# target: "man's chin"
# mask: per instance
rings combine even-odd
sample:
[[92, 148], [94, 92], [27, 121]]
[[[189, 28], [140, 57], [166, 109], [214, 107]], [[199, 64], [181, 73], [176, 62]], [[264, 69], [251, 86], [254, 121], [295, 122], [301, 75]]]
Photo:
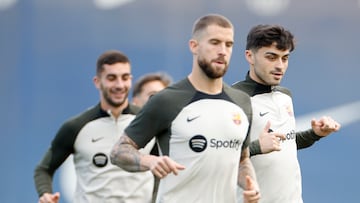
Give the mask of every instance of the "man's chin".
[[112, 106], [114, 107], [118, 107], [122, 106], [125, 102], [127, 100], [113, 100], [111, 103]]
[[274, 82], [273, 80], [270, 84], [271, 86], [275, 86], [279, 85], [281, 80], [275, 80]]

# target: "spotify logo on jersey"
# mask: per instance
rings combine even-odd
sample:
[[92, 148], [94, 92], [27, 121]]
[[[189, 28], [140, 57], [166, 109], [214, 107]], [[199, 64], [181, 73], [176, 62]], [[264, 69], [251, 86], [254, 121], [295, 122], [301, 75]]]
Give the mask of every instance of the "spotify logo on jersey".
[[108, 160], [107, 156], [103, 153], [98, 153], [94, 155], [93, 160], [93, 164], [98, 167], [102, 167], [106, 166], [106, 165], [108, 161]]
[[207, 141], [205, 137], [201, 135], [196, 135], [192, 137], [189, 141], [189, 147], [195, 152], [201, 152], [205, 150], [207, 146]]

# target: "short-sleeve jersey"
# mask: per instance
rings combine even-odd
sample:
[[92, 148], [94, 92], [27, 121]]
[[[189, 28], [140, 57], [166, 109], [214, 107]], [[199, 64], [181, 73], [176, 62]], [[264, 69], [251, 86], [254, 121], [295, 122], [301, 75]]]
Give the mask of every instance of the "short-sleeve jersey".
[[[40, 164], [37, 167], [35, 177], [37, 187], [39, 194], [51, 191], [49, 187], [50, 182], [44, 185], [42, 184], [47, 174], [52, 174], [72, 152], [77, 179], [73, 202], [80, 203], [100, 202], [115, 203], [128, 203], [151, 202], [153, 186], [153, 175], [149, 172], [130, 173], [111, 163], [109, 157], [112, 148], [123, 133], [126, 126], [132, 121], [135, 116], [135, 106], [128, 106], [117, 119], [112, 116], [110, 112], [105, 111], [100, 108], [100, 105], [96, 105], [64, 123], [58, 132], [52, 143], [51, 147]], [[149, 153], [151, 147], [150, 145], [143, 149], [145, 153]], [[41, 171], [47, 171], [45, 174]]]
[[266, 154], [262, 154], [251, 156], [251, 160], [255, 169], [256, 174], [261, 193], [260, 203], [302, 203], [301, 174], [297, 156], [297, 152], [295, 126], [295, 122], [292, 99], [289, 89], [278, 86], [268, 86], [257, 83], [247, 76], [246, 80], [234, 84], [233, 88], [242, 90], [248, 93], [251, 97], [253, 111], [252, 124], [250, 133], [251, 141], [257, 140], [261, 132], [264, 128], [267, 122], [270, 121], [271, 125], [270, 129], [274, 132], [284, 133], [287, 139], [281, 142], [281, 151], [277, 151]]
[[161, 203], [193, 202], [202, 203], [235, 203], [239, 162], [242, 149], [248, 145], [248, 130], [251, 117], [251, 102], [249, 96], [224, 84], [223, 91], [216, 95], [209, 95], [195, 90], [187, 78], [186, 78], [156, 94], [145, 105], [130, 125], [125, 130], [126, 134], [141, 148], [155, 136], [160, 154], [169, 156], [174, 161], [186, 167], [177, 176], [170, 174], [161, 180], [156, 202]]

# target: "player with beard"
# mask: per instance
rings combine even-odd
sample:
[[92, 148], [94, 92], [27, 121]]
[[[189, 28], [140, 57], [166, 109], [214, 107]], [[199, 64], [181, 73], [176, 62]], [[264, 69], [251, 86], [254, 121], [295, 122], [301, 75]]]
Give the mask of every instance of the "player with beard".
[[[161, 179], [157, 196], [156, 202], [169, 203], [186, 202], [209, 203], [217, 203], [221, 202], [236, 203], [236, 189], [238, 184], [244, 188], [244, 194], [245, 202], [257, 202], [260, 197], [253, 167], [249, 159], [249, 138], [248, 133], [252, 112], [250, 98], [244, 92], [233, 89], [223, 82], [223, 77], [227, 70], [232, 53], [234, 32], [233, 24], [223, 16], [215, 14], [211, 14], [199, 18], [194, 25], [192, 37], [189, 41], [189, 48], [193, 55], [193, 61], [192, 70], [188, 77], [166, 88], [152, 97], [125, 130], [124, 134], [115, 145], [111, 153], [111, 162], [131, 172], [139, 172], [150, 171], [156, 176]], [[138, 150], [146, 146], [155, 136], [161, 156], [147, 155], [140, 154]]]
[[[96, 74], [93, 81], [100, 94], [100, 103], [69, 119], [61, 126], [52, 142], [50, 147], [39, 164], [36, 167], [34, 175], [35, 185], [40, 198], [38, 203], [54, 203], [58, 202], [60, 196], [59, 192], [53, 193], [52, 186], [52, 179], [55, 172], [70, 154], [73, 154], [76, 173], [77, 177], [76, 188], [73, 201], [77, 203], [88, 202], [106, 202], [110, 203], [121, 202], [131, 203], [146, 202], [151, 202], [153, 186], [153, 175], [149, 172], [130, 173], [110, 163], [109, 158], [110, 151], [115, 142], [118, 140], [124, 129], [133, 119], [140, 108], [128, 103], [128, 94], [132, 84], [131, 65], [127, 56], [120, 52], [115, 50], [110, 50], [105, 52], [98, 58]], [[154, 143], [150, 142], [149, 146], [142, 151], [148, 154]]]

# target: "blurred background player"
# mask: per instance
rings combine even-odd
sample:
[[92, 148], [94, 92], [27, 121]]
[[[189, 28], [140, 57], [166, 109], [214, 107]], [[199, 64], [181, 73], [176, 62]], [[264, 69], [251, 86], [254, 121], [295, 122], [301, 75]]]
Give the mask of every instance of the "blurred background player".
[[149, 73], [142, 76], [134, 83], [132, 95], [132, 103], [137, 106], [142, 107], [148, 100], [151, 96], [168, 86], [172, 83], [172, 79], [167, 73], [161, 72], [157, 72], [155, 73]]
[[[50, 147], [39, 164], [35, 167], [34, 178], [35, 184], [39, 197], [39, 203], [58, 203], [60, 196], [59, 192], [54, 193], [52, 189], [52, 179], [55, 172], [72, 153], [76, 173], [76, 189], [72, 201], [77, 203], [100, 202], [107, 202], [111, 203], [120, 202], [134, 203], [143, 202], [151, 203], [154, 180], [151, 172], [130, 173], [110, 163], [109, 156], [110, 151], [115, 142], [121, 135], [125, 127], [132, 121], [139, 109], [138, 107], [129, 103], [128, 98], [128, 94], [132, 84], [131, 65], [127, 56], [116, 50], [109, 50], [100, 55], [97, 61], [96, 74], [93, 80], [96, 87], [99, 91], [100, 98], [100, 102], [96, 105], [73, 117], [66, 121], [60, 128], [52, 142]], [[145, 147], [142, 152], [148, 153], [153, 146], [154, 142], [150, 143], [149, 147]]]

